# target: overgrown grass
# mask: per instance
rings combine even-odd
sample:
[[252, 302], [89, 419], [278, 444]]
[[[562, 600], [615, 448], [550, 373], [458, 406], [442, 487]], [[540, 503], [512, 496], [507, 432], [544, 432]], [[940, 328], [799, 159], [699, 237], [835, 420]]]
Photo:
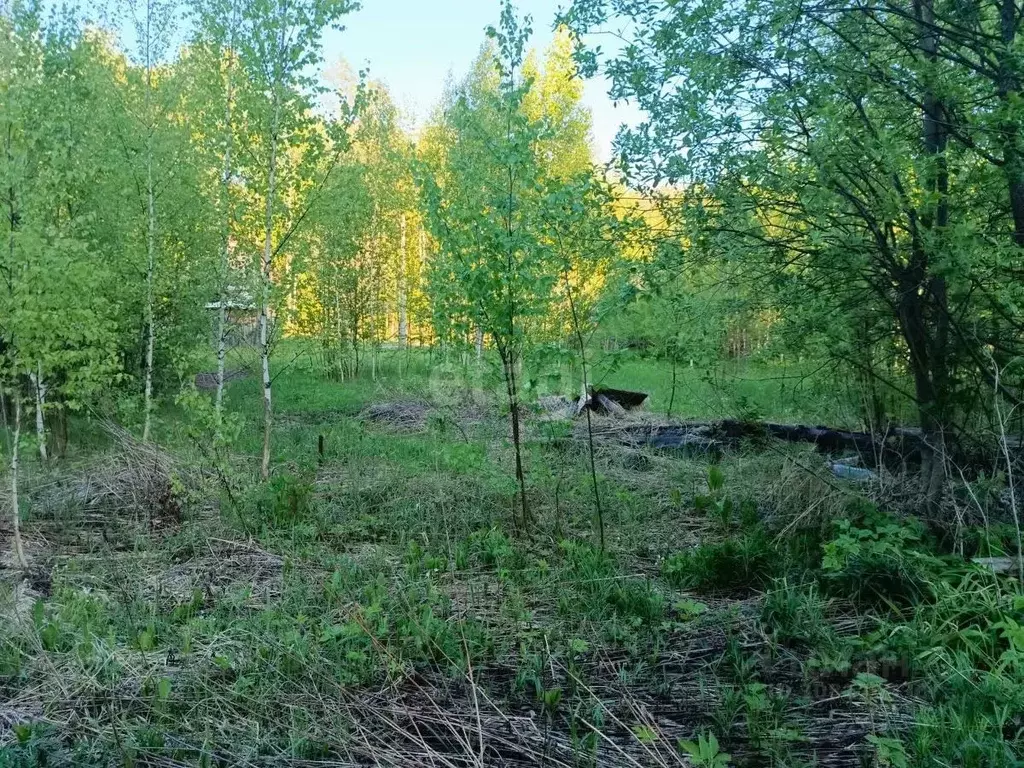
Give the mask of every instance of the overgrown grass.
[[[0, 648], [0, 765], [298, 765], [715, 765], [786, 765], [1013, 765], [1021, 756], [1024, 602], [1019, 585], [949, 556], [916, 523], [885, 513], [863, 488], [818, 477], [821, 459], [800, 446], [729, 453], [711, 470], [705, 460], [600, 444], [596, 461], [606, 525], [605, 551], [595, 538], [588, 456], [568, 428], [533, 414], [527, 422], [527, 468], [535, 517], [529, 530], [516, 529], [506, 418], [469, 363], [454, 361], [440, 375], [420, 353], [397, 363], [378, 360], [378, 376], [337, 383], [323, 376], [311, 358], [297, 354], [275, 379], [275, 474], [264, 484], [256, 478], [260, 410], [255, 380], [234, 382], [228, 396], [240, 429], [228, 443], [214, 441], [209, 420], [193, 409], [162, 425], [171, 454], [154, 465], [159, 480], [130, 504], [95, 503], [82, 484], [116, 468], [138, 449], [97, 449], [106, 464], [66, 464], [26, 481], [25, 530], [34, 573], [5, 596]], [[167, 488], [181, 515], [153, 514]], [[372, 413], [366, 406], [384, 403], [417, 405]]]

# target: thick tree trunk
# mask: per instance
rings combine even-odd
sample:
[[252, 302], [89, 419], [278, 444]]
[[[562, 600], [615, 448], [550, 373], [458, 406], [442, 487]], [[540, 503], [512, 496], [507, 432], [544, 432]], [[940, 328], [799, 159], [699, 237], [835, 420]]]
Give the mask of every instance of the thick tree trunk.
[[[924, 179], [934, 199], [923, 205], [913, 236], [911, 260], [900, 283], [900, 321], [908, 347], [923, 435], [921, 487], [925, 508], [935, 512], [941, 499], [945, 482], [949, 393], [948, 356], [949, 312], [945, 277], [933, 274], [935, 260], [931, 256], [939, 247], [948, 223], [948, 170], [946, 156], [948, 130], [945, 104], [933, 90], [926, 88], [922, 96], [922, 141], [925, 154], [931, 165]], [[916, 0], [914, 7], [919, 23], [922, 51], [927, 62], [936, 66], [940, 42], [934, 16], [933, 0]]]
[[44, 413], [46, 394], [46, 386], [43, 379], [41, 361], [37, 365], [37, 371], [29, 373], [35, 396], [35, 419], [36, 433], [41, 460], [45, 463], [48, 459], [47, 452], [47, 443]]
[[924, 299], [917, 285], [911, 284], [904, 288], [900, 309], [900, 325], [909, 350], [911, 371], [913, 376], [920, 424], [922, 431], [921, 460], [921, 489], [925, 507], [934, 508], [941, 496], [945, 473], [946, 441], [944, 432], [945, 410], [943, 406], [943, 396], [938, 383], [944, 377], [935, 375], [945, 364], [945, 359], [935, 359], [933, 354], [941, 352], [930, 338], [936, 331], [928, 326], [924, 311]]
[[15, 559], [20, 568], [26, 569], [28, 565], [24, 552], [20, 529], [19, 484], [19, 446], [21, 419], [21, 405], [19, 393], [15, 392], [13, 397], [14, 403], [14, 428], [10, 467], [11, 471], [11, 510], [13, 530], [13, 540]]
[[400, 347], [404, 349], [408, 343], [408, 331], [407, 258], [407, 239], [406, 235], [407, 225], [406, 216], [403, 212], [400, 219], [400, 248], [398, 258], [398, 283], [397, 288], [398, 310], [398, 339]]
[[273, 225], [277, 145], [280, 114], [280, 98], [279, 89], [275, 86], [273, 98], [273, 113], [270, 136], [267, 191], [265, 214], [265, 227], [264, 246], [261, 267], [261, 301], [259, 323], [259, 340], [261, 359], [264, 423], [263, 446], [261, 466], [261, 475], [265, 480], [270, 475], [271, 438], [273, 416], [272, 409], [272, 384], [269, 365], [270, 342], [269, 323], [269, 306], [271, 273], [273, 254]]
[[[1014, 227], [1013, 239], [1017, 246], [1024, 247], [1024, 151], [1020, 134], [1020, 122], [1008, 115], [1002, 124], [1003, 168], [1007, 183], [1008, 199]], [[998, 70], [997, 90], [1003, 109], [1008, 113], [1016, 109], [1020, 91], [1019, 79], [1013, 63], [1014, 50], [1019, 22], [1017, 0], [999, 0], [1000, 20], [1000, 38], [1003, 45], [995, 47]]]

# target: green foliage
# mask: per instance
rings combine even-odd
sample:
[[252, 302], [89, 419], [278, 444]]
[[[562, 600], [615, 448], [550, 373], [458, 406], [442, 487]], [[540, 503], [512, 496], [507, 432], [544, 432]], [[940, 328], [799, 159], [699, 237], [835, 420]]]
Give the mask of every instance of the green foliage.
[[[350, 0], [196, 0], [189, 45], [169, 50], [177, 5], [158, 1], [133, 10], [135, 56], [117, 47], [113, 34], [67, 10], [14, 0], [0, 14], [0, 414], [8, 427], [12, 396], [28, 425], [36, 402], [40, 441], [73, 411], [78, 461], [28, 471], [14, 519], [31, 526], [31, 561], [0, 605], [0, 699], [12, 701], [0, 765], [215, 764], [350, 760], [366, 737], [403, 752], [413, 707], [473, 715], [482, 728], [528, 708], [544, 723], [543, 755], [532, 737], [523, 759], [546, 762], [550, 744], [593, 766], [617, 738], [632, 738], [654, 761], [725, 767], [731, 758], [709, 732], [671, 748], [640, 702], [676, 702], [687, 723], [707, 722], [749, 762], [791, 765], [838, 740], [800, 722], [826, 704], [865, 724], [841, 756], [881, 765], [1016, 766], [1024, 730], [1024, 605], [1019, 584], [945, 553], [916, 522], [850, 504], [848, 518], [795, 531], [819, 503], [780, 509], [772, 457], [725, 453], [713, 463], [603, 445], [584, 461], [570, 420], [551, 426], [522, 402], [546, 391], [577, 395], [581, 381], [650, 391], [650, 408], [687, 416], [789, 419], [884, 428], [912, 405], [928, 438], [921, 456], [931, 511], [941, 510], [931, 481], [951, 458], [927, 447], [969, 432], [989, 414], [990, 393], [1020, 391], [1019, 255], [1024, 202], [1017, 52], [1019, 12], [923, 3], [901, 13], [773, 1], [745, 6], [688, 0], [576, 0], [565, 19], [583, 33], [621, 13], [632, 36], [607, 71], [615, 97], [636, 100], [650, 119], [618, 136], [615, 174], [594, 170], [577, 66], [594, 72], [598, 58], [563, 26], [543, 62], [525, 50], [532, 27], [507, 2], [470, 74], [455, 84], [414, 143], [388, 90], [338, 69], [336, 102], [318, 79], [325, 31], [356, 7]], [[211, 366], [211, 309], [228, 300], [245, 325], [254, 304], [269, 320], [260, 342], [266, 380], [241, 379], [213, 403], [194, 374]], [[134, 427], [158, 416], [152, 445], [102, 457], [88, 438], [108, 416]], [[967, 480], [949, 499], [993, 519], [1004, 513], [1008, 473]], [[150, 471], [182, 498], [190, 514], [156, 525], [144, 493]], [[1017, 529], [1004, 521], [964, 535], [967, 553], [1014, 553]], [[497, 384], [512, 426], [523, 525], [511, 530], [507, 431], [493, 420]], [[368, 403], [415, 403], [410, 420], [376, 421]], [[266, 425], [264, 482], [244, 467], [261, 446], [256, 422]], [[413, 749], [452, 748], [441, 724]], [[601, 507], [599, 536], [590, 537], [589, 491]], [[242, 338], [228, 366], [252, 370]], [[701, 603], [677, 589], [717, 593]]]
[[692, 550], [677, 552], [667, 558], [662, 569], [663, 574], [670, 584], [680, 589], [692, 589], [731, 591], [756, 588], [766, 585], [779, 572], [781, 565], [779, 552], [772, 546], [763, 530], [755, 528], [735, 538], [730, 538], [722, 542], [702, 544]]
[[[651, 0], [622, 3], [576, 0], [561, 18], [579, 35], [577, 59], [584, 74], [607, 76], [611, 97], [637, 103], [647, 119], [619, 133], [615, 144], [621, 170], [631, 184], [653, 190], [685, 188], [685, 194], [662, 194], [662, 215], [673, 225], [691, 268], [674, 272], [671, 252], [652, 260], [651, 271], [673, 276], [671, 280], [641, 282], [640, 294], [658, 294], [653, 285], [668, 284], [677, 297], [657, 298], [663, 310], [654, 317], [686, 315], [688, 322], [666, 322], [653, 337], [663, 355], [701, 344], [677, 337], [711, 318], [711, 348], [724, 336], [731, 350], [759, 347], [831, 360], [848, 374], [844, 385], [861, 394], [863, 420], [880, 428], [893, 413], [891, 389], [906, 390], [926, 431], [933, 433], [970, 419], [991, 418], [992, 370], [1009, 365], [1019, 378], [1020, 325], [1013, 315], [991, 318], [992, 307], [1017, 306], [1021, 288], [1005, 267], [1024, 244], [1020, 133], [1024, 117], [1016, 102], [1022, 84], [1001, 74], [1016, 63], [1020, 8], [1001, 15], [930, 3], [903, 13], [878, 15], [874, 9], [833, 6], [811, 14], [798, 2], [774, 0], [753, 10], [740, 4]], [[686, 286], [704, 276], [747, 317], [722, 333], [719, 323], [730, 310], [696, 311], [712, 302]], [[607, 52], [587, 41], [630, 28], [629, 42]], [[934, 500], [938, 469], [928, 464], [924, 484]], [[993, 342], [999, 351], [991, 355], [977, 351]], [[995, 129], [1003, 139], [987, 142]], [[919, 44], [925, 29], [930, 43]]]
[[702, 733], [697, 736], [697, 741], [680, 740], [678, 747], [680, 752], [689, 756], [693, 765], [705, 768], [724, 768], [729, 765], [731, 755], [720, 750], [717, 738], [713, 733]]
[[827, 603], [821, 597], [815, 584], [801, 585], [791, 583], [785, 578], [775, 582], [767, 593], [761, 611], [761, 621], [777, 642], [794, 647], [815, 647], [829, 641], [832, 636], [826, 616]]
[[923, 530], [915, 521], [898, 521], [875, 515], [863, 523], [863, 527], [848, 520], [837, 521], [834, 538], [823, 545], [822, 568], [825, 574], [825, 581], [830, 589], [856, 600], [900, 604], [917, 602], [930, 596], [936, 579], [942, 568], [942, 561], [921, 548]]
[[282, 529], [289, 529], [308, 524], [312, 510], [311, 503], [312, 486], [305, 479], [289, 474], [279, 474], [264, 482], [253, 486], [242, 503], [240, 514], [244, 519], [254, 522], [256, 525]]

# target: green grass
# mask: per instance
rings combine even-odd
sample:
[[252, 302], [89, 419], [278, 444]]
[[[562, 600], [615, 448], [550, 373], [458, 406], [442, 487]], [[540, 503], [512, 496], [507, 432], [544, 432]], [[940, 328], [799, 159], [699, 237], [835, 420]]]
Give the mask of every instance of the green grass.
[[[149, 465], [141, 448], [97, 444], [85, 469], [76, 459], [42, 473], [30, 466], [23, 518], [35, 575], [4, 603], [0, 632], [0, 765], [276, 765], [376, 760], [385, 765], [475, 764], [483, 740], [486, 764], [686, 765], [684, 742], [712, 732], [737, 765], [827, 765], [855, 753], [866, 764], [1010, 766], [1021, 753], [1019, 718], [1024, 667], [1020, 587], [947, 558], [928, 537], [871, 507], [857, 487], [815, 481], [798, 493], [800, 473], [821, 460], [803, 446], [726, 454], [714, 474], [703, 460], [604, 446], [595, 457], [606, 530], [606, 550], [597, 545], [588, 454], [568, 430], [528, 417], [525, 455], [532, 515], [528, 531], [517, 528], [507, 420], [491, 369], [453, 359], [446, 368], [425, 353], [380, 358], [377, 373], [341, 383], [323, 376], [312, 356], [286, 346], [276, 359], [273, 477], [265, 484], [256, 476], [262, 413], [256, 379], [233, 382], [227, 400], [240, 431], [228, 445], [216, 445], [202, 402], [161, 413], [159, 433], [174, 462]], [[410, 423], [378, 423], [359, 417], [369, 403], [423, 402], [428, 412]], [[635, 360], [617, 369], [613, 383], [640, 382], [661, 403], [665, 371], [655, 363]], [[117, 492], [95, 498], [77, 493], [86, 479]], [[785, 398], [767, 385], [759, 396], [766, 407]], [[167, 493], [181, 508], [180, 520], [168, 511]], [[808, 409], [793, 418], [819, 421]]]
[[[824, 424], [840, 427], [862, 427], [856, 394], [848, 389], [848, 381], [832, 378], [828, 370], [812, 364], [786, 365], [747, 361], [725, 361], [708, 370], [682, 365], [676, 371], [676, 392], [672, 399], [672, 370], [668, 362], [652, 360], [628, 352], [597, 356], [592, 379], [596, 385], [648, 392], [646, 407], [653, 412], [666, 413], [671, 400], [673, 417], [690, 419], [745, 418], [783, 422]], [[913, 424], [913, 412], [908, 408], [895, 416]]]

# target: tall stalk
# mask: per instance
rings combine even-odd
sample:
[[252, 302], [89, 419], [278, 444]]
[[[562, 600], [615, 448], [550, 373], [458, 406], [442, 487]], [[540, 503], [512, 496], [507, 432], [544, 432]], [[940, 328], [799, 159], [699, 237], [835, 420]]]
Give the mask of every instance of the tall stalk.
[[407, 224], [406, 215], [403, 211], [400, 220], [400, 241], [397, 288], [398, 310], [398, 340], [401, 348], [405, 349], [408, 343], [408, 314], [407, 249]]
[[521, 425], [518, 386], [516, 375], [516, 367], [517, 359], [510, 347], [503, 344], [499, 348], [499, 352], [502, 362], [510, 413], [515, 460], [515, 472], [520, 491], [522, 513], [521, 522], [523, 531], [528, 531], [530, 516], [521, 446]]

